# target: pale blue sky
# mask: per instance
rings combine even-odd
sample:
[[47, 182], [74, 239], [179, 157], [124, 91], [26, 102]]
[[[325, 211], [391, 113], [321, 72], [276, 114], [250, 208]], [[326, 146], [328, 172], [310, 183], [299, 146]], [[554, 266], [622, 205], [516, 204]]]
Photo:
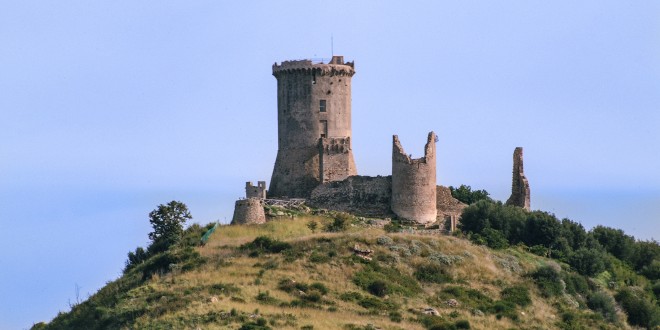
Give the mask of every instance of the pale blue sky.
[[642, 239], [660, 238], [660, 18], [660, 1], [431, 1], [386, 3], [373, 1], [255, 1], [250, 3], [210, 1], [79, 1], [0, 1], [0, 289], [0, 329], [21, 329], [52, 318], [74, 301], [76, 284], [84, 297], [119, 275], [128, 251], [147, 243], [148, 213], [159, 204], [175, 199], [188, 204], [196, 222], [229, 221], [235, 199], [243, 195], [244, 181], [270, 180], [276, 149], [276, 80], [271, 74], [272, 62], [290, 59], [331, 57], [331, 35], [334, 39], [334, 52], [356, 62], [356, 74], [353, 78], [353, 146], [359, 174], [390, 175], [391, 135], [398, 133], [406, 150], [420, 157], [428, 131], [438, 133], [438, 181], [445, 185], [469, 184], [505, 201], [510, 191], [513, 148], [524, 146], [526, 173], [531, 185], [533, 207], [581, 222], [588, 228], [600, 224], [618, 227]]

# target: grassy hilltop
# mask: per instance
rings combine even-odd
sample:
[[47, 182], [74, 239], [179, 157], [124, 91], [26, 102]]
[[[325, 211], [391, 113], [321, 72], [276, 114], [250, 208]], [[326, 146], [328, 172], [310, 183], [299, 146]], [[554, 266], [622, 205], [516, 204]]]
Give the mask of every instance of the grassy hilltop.
[[[608, 268], [590, 276], [577, 273], [575, 265], [538, 255], [541, 248], [529, 248], [522, 243], [498, 245], [505, 235], [485, 231], [480, 234], [469, 233], [472, 239], [400, 228], [390, 225], [383, 228], [370, 224], [369, 220], [342, 213], [320, 213], [280, 210], [284, 214], [263, 225], [219, 226], [204, 246], [198, 246], [199, 239], [210, 226], [193, 225], [183, 232], [181, 241], [165, 250], [136, 259], [135, 255], [121, 278], [109, 283], [86, 301], [72, 307], [70, 312], [62, 313], [49, 323], [37, 323], [32, 329], [558, 329], [612, 329], [629, 328], [632, 307], [649, 315], [633, 315], [633, 323], [652, 328], [658, 325], [658, 306], [653, 294], [653, 282], [622, 263], [609, 264]], [[643, 325], [636, 321], [641, 317], [649, 322]], [[487, 248], [494, 241], [497, 249]], [[650, 297], [642, 301], [635, 297]]]

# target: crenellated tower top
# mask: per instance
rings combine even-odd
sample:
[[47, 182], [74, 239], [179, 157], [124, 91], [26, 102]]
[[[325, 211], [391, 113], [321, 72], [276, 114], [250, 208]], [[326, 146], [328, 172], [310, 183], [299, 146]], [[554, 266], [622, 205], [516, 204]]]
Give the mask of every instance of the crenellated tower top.
[[343, 56], [333, 56], [329, 63], [324, 63], [320, 61], [316, 63], [312, 60], [307, 59], [303, 60], [298, 60], [284, 61], [280, 64], [274, 63], [272, 68], [274, 77], [278, 77], [282, 74], [290, 74], [294, 73], [303, 74], [325, 76], [345, 76], [352, 77], [355, 73], [354, 62], [344, 62]]

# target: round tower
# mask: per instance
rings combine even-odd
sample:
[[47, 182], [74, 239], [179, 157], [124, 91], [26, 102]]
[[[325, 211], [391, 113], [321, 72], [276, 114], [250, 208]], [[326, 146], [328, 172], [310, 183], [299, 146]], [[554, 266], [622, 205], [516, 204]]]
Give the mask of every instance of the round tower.
[[355, 72], [353, 62], [344, 63], [343, 56], [334, 56], [328, 64], [314, 63], [310, 60], [288, 61], [273, 65], [273, 75], [277, 78], [278, 93], [278, 152], [269, 189], [269, 196], [307, 198], [316, 186], [323, 182], [338, 181], [357, 174], [350, 143], [351, 131], [351, 79]]
[[391, 209], [397, 216], [403, 219], [414, 221], [421, 224], [429, 224], [436, 221], [437, 214], [436, 185], [436, 148], [435, 144], [436, 136], [434, 132], [430, 132], [425, 147], [425, 155], [418, 159], [413, 159], [406, 154], [396, 134], [393, 138], [392, 171], [392, 194]]

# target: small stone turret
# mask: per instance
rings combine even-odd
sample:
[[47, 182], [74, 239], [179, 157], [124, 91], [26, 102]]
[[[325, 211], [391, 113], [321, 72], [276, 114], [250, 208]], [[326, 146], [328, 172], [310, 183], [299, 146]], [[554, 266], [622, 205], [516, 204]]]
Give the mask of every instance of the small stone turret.
[[267, 192], [266, 187], [266, 182], [264, 181], [258, 181], [258, 182], [257, 186], [253, 186], [252, 182], [246, 182], [246, 198], [253, 198], [266, 199]]
[[510, 198], [506, 201], [506, 205], [511, 205], [521, 207], [529, 211], [530, 209], [530, 189], [528, 181], [524, 174], [523, 167], [523, 147], [518, 147], [514, 149], [513, 160], [513, 167], [512, 190]]
[[239, 224], [262, 224], [266, 222], [266, 219], [264, 209], [264, 200], [256, 198], [247, 198], [249, 199], [236, 200], [235, 207], [233, 217], [231, 223], [232, 225]]
[[406, 154], [396, 134], [393, 138], [392, 171], [392, 196], [391, 207], [393, 212], [399, 217], [406, 220], [411, 220], [421, 224], [429, 224], [435, 222], [437, 214], [436, 201], [436, 136], [434, 132], [429, 132], [424, 157], [417, 159], [413, 159]]

